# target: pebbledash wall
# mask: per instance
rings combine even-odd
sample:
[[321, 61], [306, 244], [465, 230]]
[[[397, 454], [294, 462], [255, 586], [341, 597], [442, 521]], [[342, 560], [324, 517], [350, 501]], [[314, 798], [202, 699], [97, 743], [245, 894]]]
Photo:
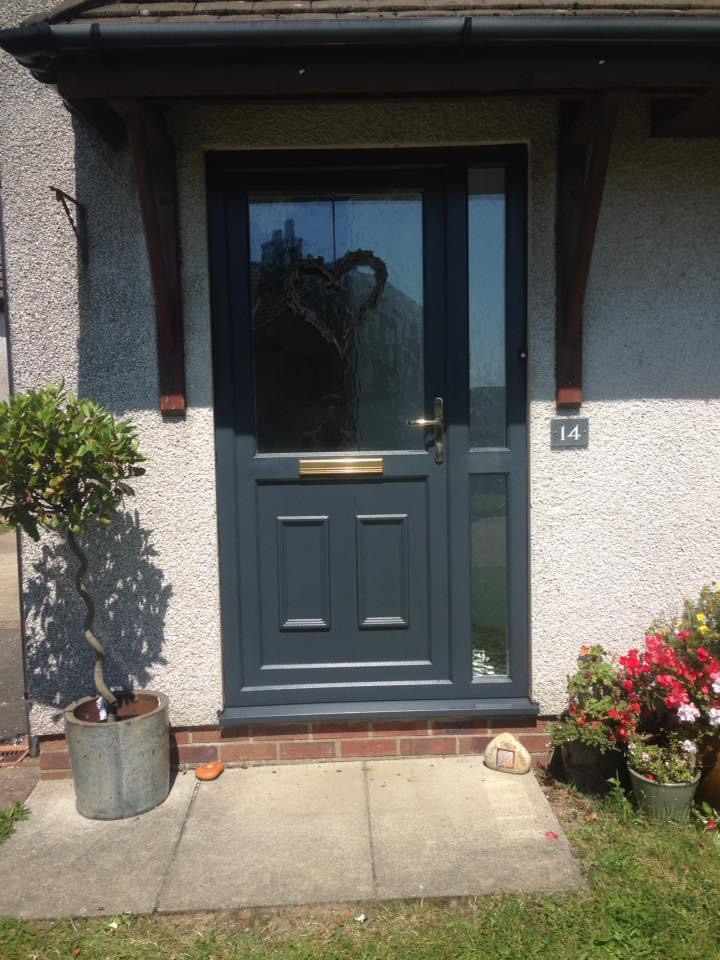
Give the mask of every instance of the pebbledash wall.
[[[720, 140], [650, 140], [645, 108], [624, 107], [614, 143], [585, 311], [585, 415], [591, 419], [588, 450], [550, 451], [550, 419], [554, 414], [554, 220], [556, 108], [548, 105], [443, 101], [360, 105], [235, 106], [176, 105], [168, 115], [178, 154], [189, 411], [185, 420], [163, 420], [159, 412], [152, 294], [128, 150], [111, 151], [87, 126], [73, 121], [53, 89], [40, 85], [4, 54], [0, 59], [0, 172], [15, 392], [63, 378], [67, 386], [134, 419], [150, 463], [123, 520], [94, 544], [96, 591], [117, 596], [97, 624], [114, 657], [110, 681], [132, 680], [169, 694], [179, 761], [198, 762], [218, 755], [235, 762], [483, 750], [492, 729], [483, 721], [374, 723], [337, 727], [324, 724], [216, 731], [222, 691], [204, 163], [204, 150], [225, 148], [354, 147], [528, 143], [530, 152], [528, 337], [529, 384], [532, 694], [546, 716], [563, 707], [565, 679], [583, 643], [600, 642], [617, 651], [640, 641], [651, 618], [671, 611], [720, 571], [720, 272], [717, 268]], [[78, 633], [82, 616], [65, 573], [67, 554], [50, 538], [38, 546], [25, 541], [23, 556], [28, 671], [33, 733], [59, 735], [62, 706], [90, 688], [91, 662]], [[52, 184], [77, 197], [87, 208], [91, 262], [80, 268], [73, 232], [49, 188]], [[42, 755], [45, 771], [62, 777], [68, 765], [62, 740], [48, 739]], [[45, 4], [27, 1], [0, 5], [0, 22], [10, 26]], [[520, 729], [533, 753], [542, 753], [547, 742], [542, 725]]]

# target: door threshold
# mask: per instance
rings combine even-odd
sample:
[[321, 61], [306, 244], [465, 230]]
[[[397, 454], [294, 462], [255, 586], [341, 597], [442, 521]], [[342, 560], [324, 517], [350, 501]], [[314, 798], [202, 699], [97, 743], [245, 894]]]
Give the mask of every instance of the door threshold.
[[539, 713], [539, 706], [528, 698], [518, 697], [514, 698], [442, 700], [415, 700], [343, 703], [297, 704], [262, 706], [227, 707], [219, 713], [220, 725], [259, 722], [286, 722], [334, 720], [343, 721], [432, 717], [472, 716], [485, 717], [536, 717]]

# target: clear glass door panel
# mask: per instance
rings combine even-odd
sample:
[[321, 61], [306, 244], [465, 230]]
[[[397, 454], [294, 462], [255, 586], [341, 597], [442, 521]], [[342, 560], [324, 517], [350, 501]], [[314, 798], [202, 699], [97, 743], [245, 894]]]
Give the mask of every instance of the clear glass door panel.
[[393, 191], [330, 196], [274, 194], [251, 195], [249, 202], [253, 339], [258, 453], [313, 451], [323, 452], [423, 449], [423, 433], [407, 426], [406, 420], [424, 411], [423, 206], [421, 193]]
[[507, 484], [505, 475], [475, 475], [470, 478], [472, 634], [473, 652], [473, 679], [491, 676], [505, 676], [508, 672], [508, 609]]
[[468, 171], [468, 242], [470, 446], [474, 448], [504, 447], [506, 443], [506, 316], [505, 294], [506, 272], [506, 216], [505, 171], [500, 168], [479, 168]]

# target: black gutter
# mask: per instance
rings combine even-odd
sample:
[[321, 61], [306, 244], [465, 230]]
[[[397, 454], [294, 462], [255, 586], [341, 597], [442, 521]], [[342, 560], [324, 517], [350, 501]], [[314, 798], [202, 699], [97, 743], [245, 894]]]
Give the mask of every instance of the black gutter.
[[147, 23], [82, 23], [60, 24], [34, 23], [0, 32], [0, 46], [39, 76], [51, 71], [53, 61], [61, 56], [150, 50], [284, 49], [342, 47], [470, 46], [491, 47], [510, 45], [622, 44], [675, 46], [720, 44], [720, 17], [644, 16], [494, 16], [348, 20], [344, 19], [308, 20], [298, 19], [188, 22], [158, 20]]
[[32, 24], [0, 32], [0, 46], [12, 53], [26, 53], [33, 49], [73, 54], [98, 50], [157, 49], [171, 47], [196, 48], [219, 48], [267, 45], [272, 47], [323, 46], [331, 44], [354, 45], [445, 44], [554, 43], [720, 43], [720, 17], [571, 16], [512, 16], [408, 18], [401, 19], [311, 20], [298, 19], [195, 22], [159, 20], [148, 23], [112, 23]]

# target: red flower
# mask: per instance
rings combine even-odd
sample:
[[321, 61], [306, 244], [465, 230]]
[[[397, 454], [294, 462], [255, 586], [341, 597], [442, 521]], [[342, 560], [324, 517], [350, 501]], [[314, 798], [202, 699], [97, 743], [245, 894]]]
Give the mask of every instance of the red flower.
[[633, 680], [629, 679], [626, 679], [623, 683], [623, 685], [626, 691], [631, 692], [632, 692], [634, 688], [634, 684]]
[[630, 709], [634, 714], [639, 715], [641, 712], [641, 707], [639, 703], [635, 702], [630, 704]]
[[608, 716], [613, 719], [620, 719], [620, 714], [617, 709], [611, 708], [613, 709], [608, 710]]
[[653, 775], [649, 773], [648, 773], [646, 774], [645, 775], [646, 779], [653, 781], [657, 780], [655, 779], [657, 778]]
[[688, 630], [682, 630], [684, 631], [679, 631], [677, 635], [678, 639], [683, 640], [687, 639], [692, 636], [692, 631]]
[[710, 658], [710, 655], [706, 648], [702, 647], [698, 647], [697, 651], [696, 651], [698, 659], [699, 659], [703, 662], [707, 662]]
[[718, 828], [718, 824], [717, 820], [709, 819], [706, 825], [708, 830], [713, 831], [717, 829]]

